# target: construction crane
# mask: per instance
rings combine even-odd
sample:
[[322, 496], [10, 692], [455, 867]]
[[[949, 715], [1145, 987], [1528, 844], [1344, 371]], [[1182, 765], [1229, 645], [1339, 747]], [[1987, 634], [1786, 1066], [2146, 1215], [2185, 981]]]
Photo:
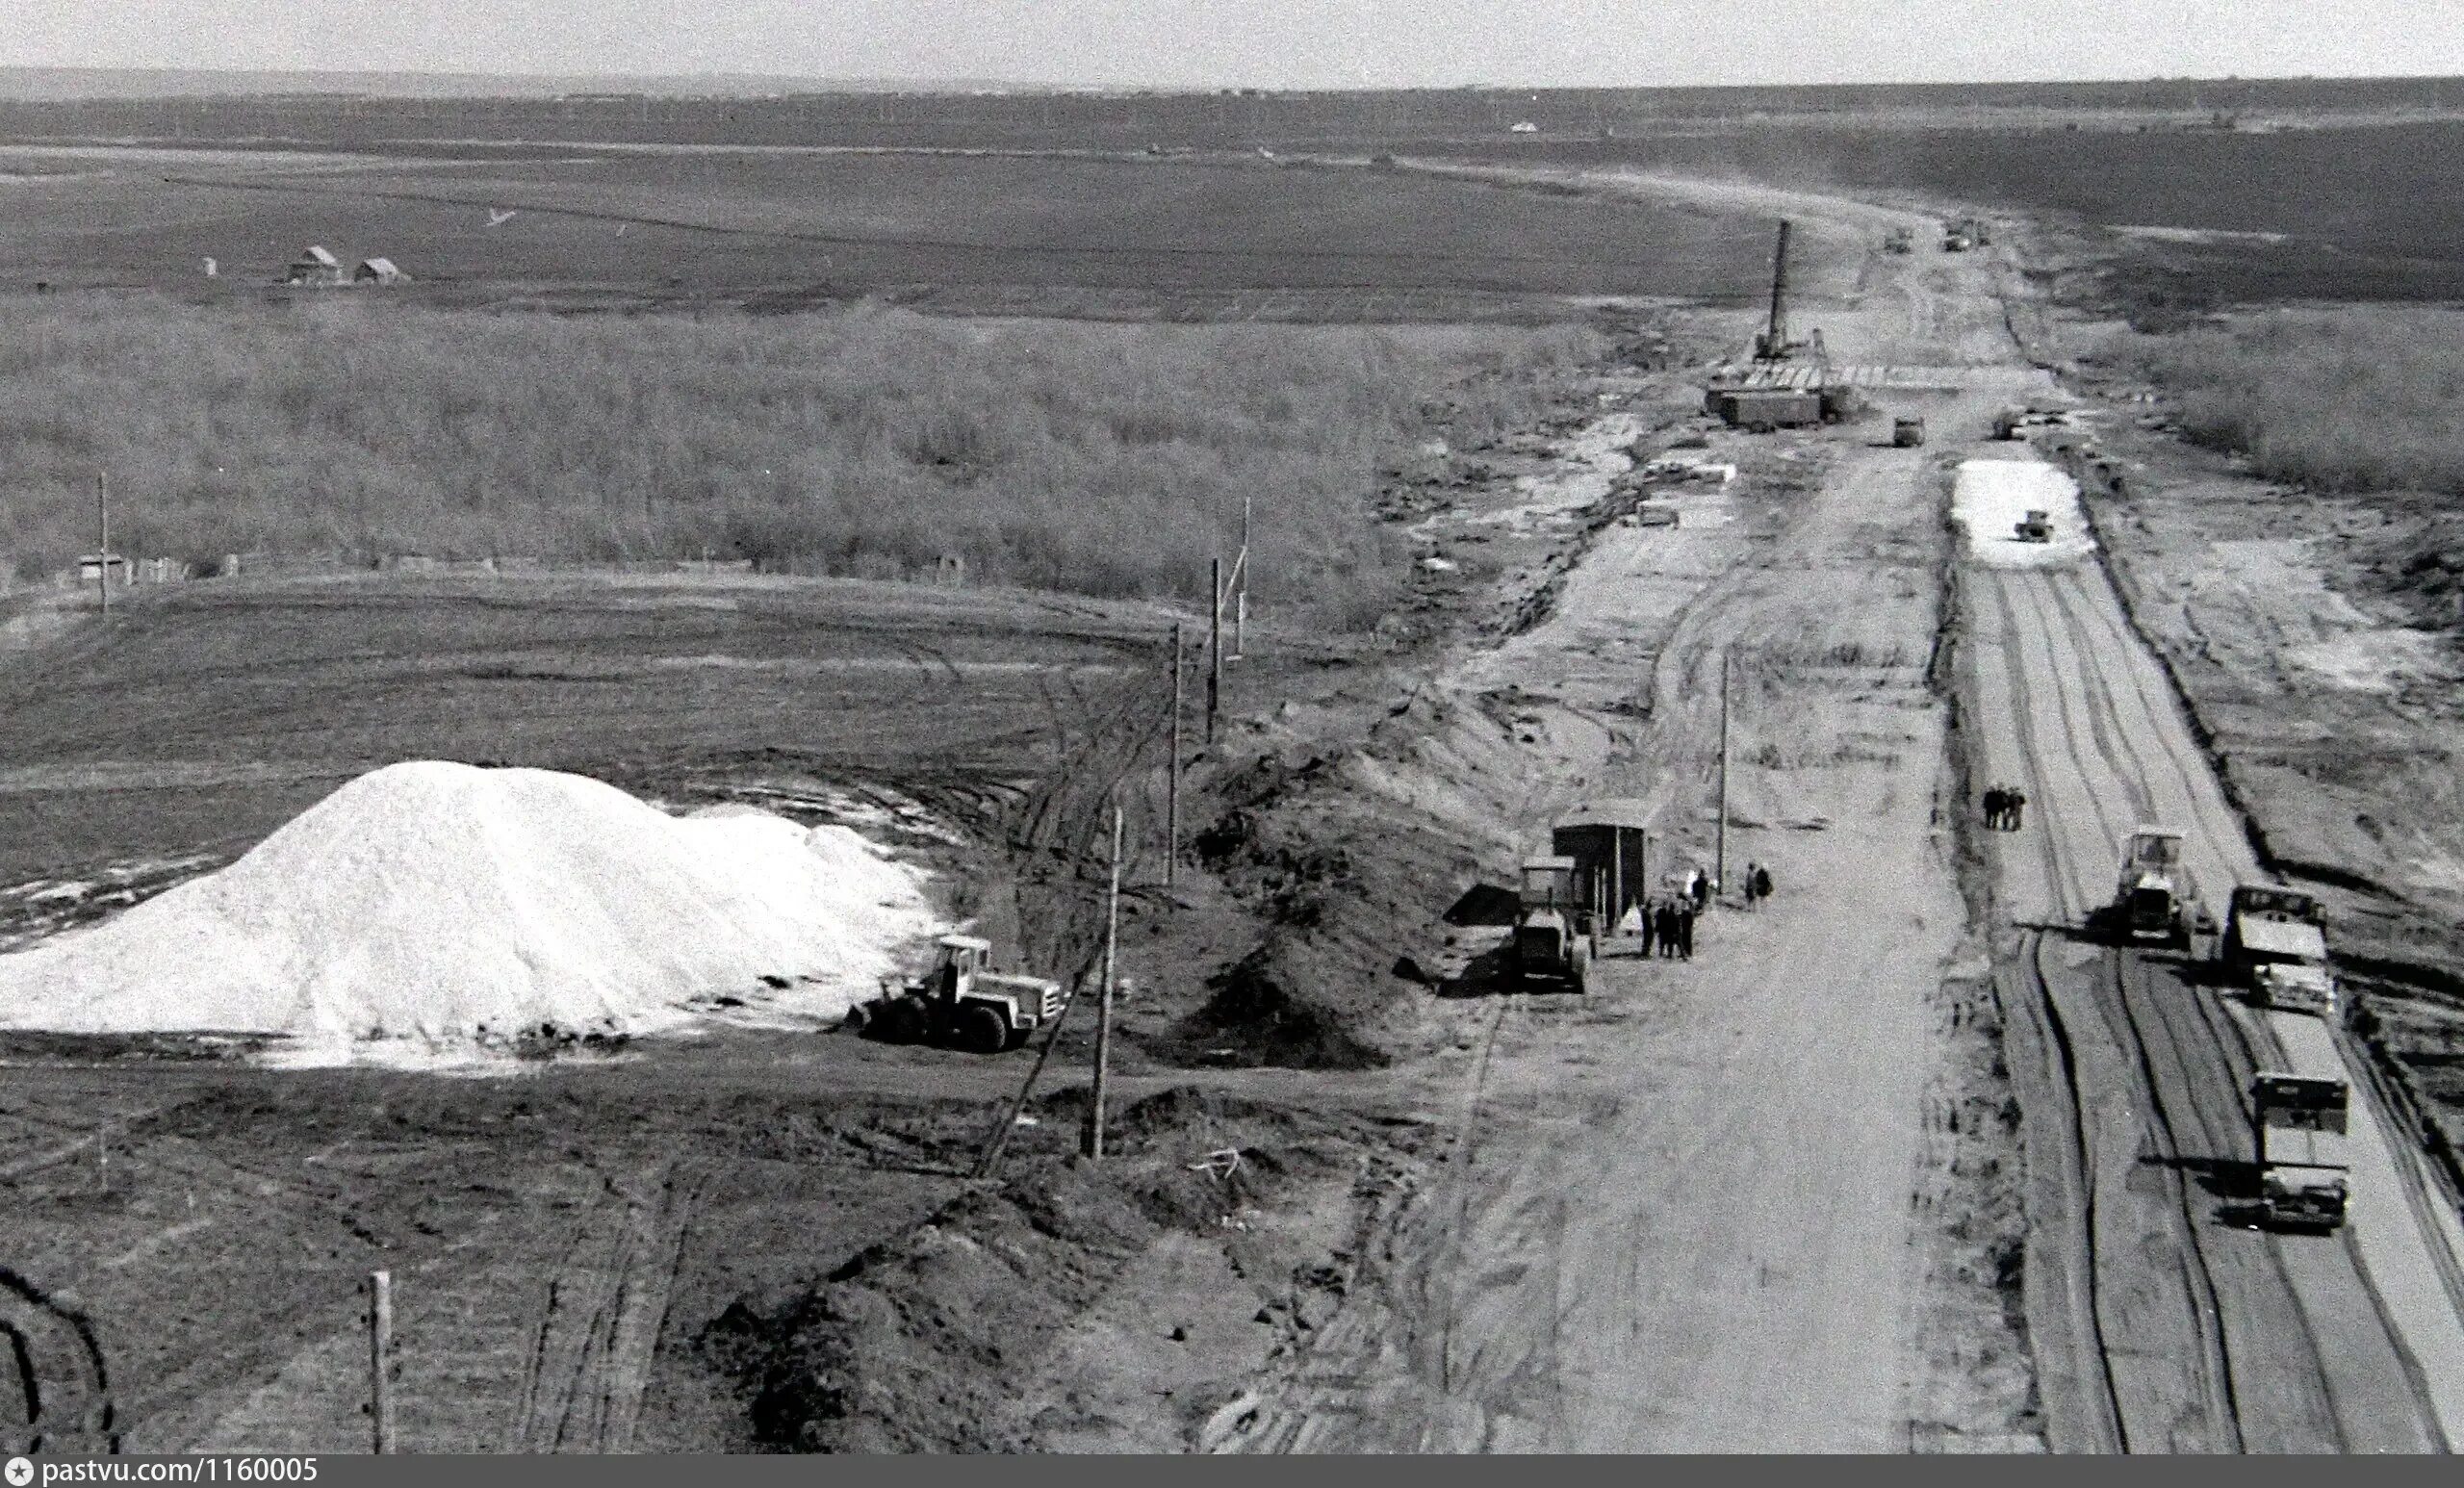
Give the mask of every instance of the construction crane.
[[1755, 361], [1786, 361], [1805, 354], [1820, 361], [1824, 356], [1819, 329], [1804, 340], [1793, 340], [1787, 335], [1786, 309], [1786, 278], [1791, 224], [1786, 218], [1780, 221], [1773, 265], [1768, 323], [1765, 329], [1757, 334], [1754, 349]]

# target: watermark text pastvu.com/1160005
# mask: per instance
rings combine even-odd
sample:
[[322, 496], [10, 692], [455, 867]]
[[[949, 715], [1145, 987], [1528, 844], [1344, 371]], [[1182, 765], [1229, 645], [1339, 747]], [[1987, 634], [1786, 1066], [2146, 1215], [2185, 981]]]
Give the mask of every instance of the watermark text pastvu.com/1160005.
[[188, 1458], [158, 1460], [105, 1459], [35, 1461], [22, 1457], [11, 1458], [0, 1472], [9, 1488], [50, 1488], [57, 1484], [102, 1483], [225, 1484], [315, 1482], [319, 1476], [319, 1460], [312, 1456], [206, 1455]]

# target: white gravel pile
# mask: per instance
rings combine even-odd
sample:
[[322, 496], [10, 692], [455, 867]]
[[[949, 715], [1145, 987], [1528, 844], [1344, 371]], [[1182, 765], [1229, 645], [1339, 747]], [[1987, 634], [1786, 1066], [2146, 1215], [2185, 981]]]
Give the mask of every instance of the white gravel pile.
[[765, 812], [730, 809], [680, 820], [602, 782], [559, 773], [426, 761], [390, 765], [346, 784], [221, 871], [172, 889], [104, 924], [0, 959], [0, 1026], [76, 1032], [213, 1032], [290, 1035], [293, 1060], [317, 1063], [494, 1043], [535, 1033], [645, 1032], [721, 1008], [834, 1018], [896, 966], [903, 951], [941, 929], [922, 892], [923, 878], [843, 827], [808, 830]]
[[[2094, 544], [2087, 530], [2076, 483], [2054, 466], [2032, 460], [1971, 459], [1958, 467], [1953, 495], [1953, 518], [1965, 529], [1970, 554], [1989, 566], [2010, 568], [2066, 566], [2093, 552]], [[2050, 543], [2027, 543], [2016, 538], [2015, 527], [2031, 509], [2048, 512], [2053, 535]]]

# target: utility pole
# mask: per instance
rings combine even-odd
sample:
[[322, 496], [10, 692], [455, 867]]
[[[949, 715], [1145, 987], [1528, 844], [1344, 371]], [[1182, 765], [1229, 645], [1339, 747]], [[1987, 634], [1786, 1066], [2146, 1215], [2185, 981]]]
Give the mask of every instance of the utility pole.
[[1211, 600], [1210, 662], [1206, 700], [1206, 741], [1210, 746], [1215, 742], [1222, 668], [1222, 635], [1223, 604], [1221, 559], [1211, 559], [1210, 582]]
[[379, 1270], [370, 1274], [371, 1405], [372, 1450], [377, 1455], [393, 1454], [395, 1448], [395, 1429], [391, 1376], [393, 1312], [389, 1271]]
[[1107, 918], [1088, 1125], [1083, 1141], [1083, 1151], [1090, 1160], [1102, 1160], [1108, 1072], [1109, 1042], [1115, 999], [1119, 890], [1124, 821], [1117, 798], [1114, 803], [1110, 881], [1107, 895]]
[[102, 613], [107, 619], [110, 612], [109, 579], [110, 531], [108, 516], [107, 472], [97, 470], [97, 510], [100, 534], [100, 545], [97, 556], [98, 585]]
[[1184, 686], [1182, 667], [1184, 637], [1182, 625], [1176, 621], [1172, 629], [1171, 687], [1167, 799], [1167, 852], [1165, 877], [1168, 889], [1175, 887], [1179, 833], [1179, 793], [1181, 770]]
[[1730, 747], [1730, 654], [1723, 651], [1721, 678], [1718, 790], [1714, 884], [1724, 889], [1726, 879], [1726, 846], [1729, 813]]
[[1231, 659], [1240, 660], [1245, 658], [1245, 634], [1246, 602], [1249, 577], [1250, 536], [1252, 500], [1245, 493], [1240, 547], [1234, 577], [1235, 593], [1234, 636]]

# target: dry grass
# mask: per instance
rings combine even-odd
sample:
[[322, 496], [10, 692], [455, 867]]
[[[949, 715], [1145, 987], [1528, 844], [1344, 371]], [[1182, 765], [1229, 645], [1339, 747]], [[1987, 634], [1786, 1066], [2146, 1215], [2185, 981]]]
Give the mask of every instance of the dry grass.
[[1381, 608], [1405, 561], [1373, 513], [1376, 463], [1421, 430], [1437, 401], [1476, 431], [1530, 416], [1552, 372], [1595, 354], [1589, 332], [1491, 328], [1359, 329], [942, 321], [877, 309], [802, 316], [570, 320], [415, 309], [340, 295], [285, 309], [203, 309], [130, 299], [0, 308], [0, 552], [24, 574], [53, 570], [91, 546], [93, 472], [110, 470], [119, 551], [208, 559], [228, 552], [624, 559], [715, 555], [750, 557], [768, 569], [886, 577], [911, 574], [954, 552], [987, 579], [1111, 595], [1203, 596], [1207, 557], [1230, 548], [1245, 494], [1256, 501], [1260, 589], [1356, 624]]
[[2244, 452], [2262, 475], [2324, 491], [2425, 490], [2447, 495], [2464, 494], [2464, 429], [2455, 417], [2464, 400], [2464, 314], [2353, 305], [2335, 309], [2277, 311], [2169, 336], [2127, 338], [2118, 350], [2180, 397], [2184, 428], [2200, 441]]

